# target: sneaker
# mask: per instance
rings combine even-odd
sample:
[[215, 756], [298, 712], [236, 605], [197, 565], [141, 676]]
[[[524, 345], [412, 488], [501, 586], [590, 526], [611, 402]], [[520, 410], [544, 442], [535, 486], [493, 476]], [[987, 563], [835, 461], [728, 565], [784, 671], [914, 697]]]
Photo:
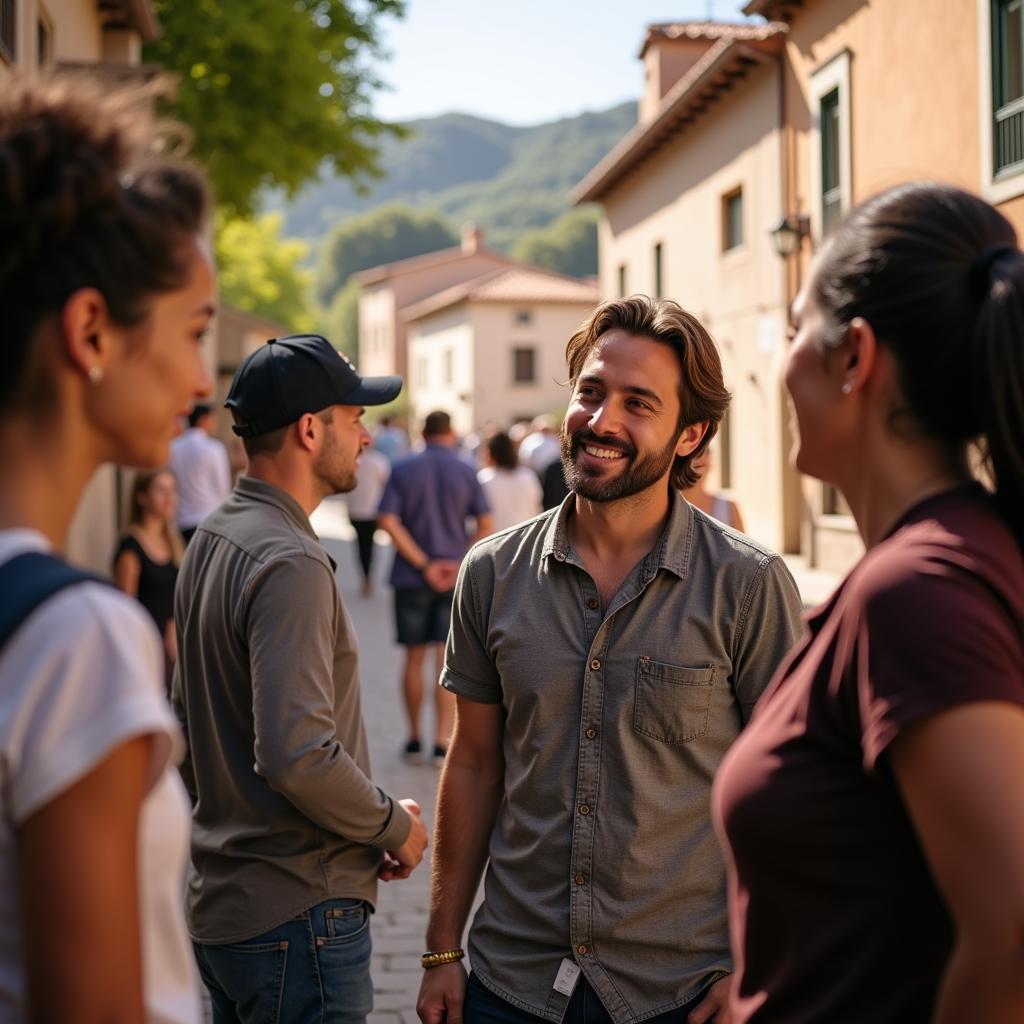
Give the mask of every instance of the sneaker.
[[436, 767], [440, 767], [444, 764], [447, 752], [447, 748], [442, 745], [438, 744], [433, 747], [432, 762]]
[[413, 763], [419, 761], [422, 750], [421, 744], [418, 739], [412, 739], [407, 742], [403, 750], [402, 759], [408, 763]]

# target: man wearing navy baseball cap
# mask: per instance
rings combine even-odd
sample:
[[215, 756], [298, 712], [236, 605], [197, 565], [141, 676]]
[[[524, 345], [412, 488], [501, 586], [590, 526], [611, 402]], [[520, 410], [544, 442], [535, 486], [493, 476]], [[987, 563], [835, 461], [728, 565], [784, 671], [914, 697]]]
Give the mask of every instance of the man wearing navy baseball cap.
[[179, 656], [173, 683], [174, 703], [190, 745], [182, 772], [194, 803], [187, 915], [201, 974], [210, 992], [215, 1021], [250, 1021], [258, 1007], [279, 1007], [281, 1023], [321, 1019], [361, 1023], [372, 1008], [368, 918], [375, 905], [377, 881], [406, 878], [421, 860], [428, 839], [416, 802], [391, 798], [372, 783], [360, 702], [356, 640], [335, 581], [335, 564], [313, 533], [308, 517], [324, 497], [354, 488], [357, 460], [370, 438], [361, 420], [365, 406], [389, 403], [402, 389], [399, 377], [361, 378], [353, 366], [320, 335], [298, 335], [271, 340], [247, 358], [234, 377], [226, 402], [249, 458], [249, 468], [229, 498], [198, 528], [181, 566], [175, 604]]

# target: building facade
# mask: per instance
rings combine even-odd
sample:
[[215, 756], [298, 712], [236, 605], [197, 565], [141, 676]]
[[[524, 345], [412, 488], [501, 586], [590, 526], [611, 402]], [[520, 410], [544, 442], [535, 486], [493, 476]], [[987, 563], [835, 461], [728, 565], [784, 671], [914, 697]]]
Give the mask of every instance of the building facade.
[[420, 423], [428, 412], [438, 408], [450, 412], [457, 433], [464, 435], [491, 423], [503, 428], [543, 413], [561, 413], [568, 401], [564, 355], [567, 340], [599, 301], [597, 285], [534, 268], [508, 267], [441, 292], [406, 310], [409, 366], [408, 387], [413, 420]]
[[602, 294], [642, 291], [671, 296], [706, 321], [719, 343], [734, 402], [717, 459], [755, 537], [782, 550], [799, 554], [813, 567], [841, 573], [861, 554], [861, 541], [839, 494], [829, 487], [800, 477], [790, 468], [788, 417], [779, 381], [784, 352], [786, 310], [806, 277], [814, 251], [828, 231], [853, 204], [890, 185], [915, 178], [939, 179], [976, 191], [998, 205], [1019, 230], [1024, 227], [1024, 23], [1021, 0], [752, 0], [744, 11], [765, 17], [765, 24], [674, 23], [649, 27], [641, 50], [647, 82], [639, 124], [575, 190], [576, 201], [600, 201], [605, 211], [599, 238]]
[[503, 255], [484, 246], [482, 232], [472, 224], [464, 227], [461, 245], [369, 269], [356, 275], [360, 290], [358, 317], [359, 327], [359, 352], [358, 365], [361, 373], [372, 375], [396, 374], [405, 377], [407, 372], [407, 336], [405, 312], [408, 308], [446, 289], [473, 279], [483, 274], [511, 266], [513, 262]]

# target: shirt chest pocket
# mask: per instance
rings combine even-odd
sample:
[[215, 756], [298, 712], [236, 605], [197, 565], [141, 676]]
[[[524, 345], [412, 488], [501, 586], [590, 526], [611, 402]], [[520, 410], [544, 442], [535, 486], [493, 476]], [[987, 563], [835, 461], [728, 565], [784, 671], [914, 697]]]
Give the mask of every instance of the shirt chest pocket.
[[709, 730], [712, 697], [717, 667], [711, 665], [699, 668], [676, 666], [654, 661], [643, 655], [638, 660], [636, 677], [633, 722], [634, 731], [669, 745], [683, 745], [702, 736]]

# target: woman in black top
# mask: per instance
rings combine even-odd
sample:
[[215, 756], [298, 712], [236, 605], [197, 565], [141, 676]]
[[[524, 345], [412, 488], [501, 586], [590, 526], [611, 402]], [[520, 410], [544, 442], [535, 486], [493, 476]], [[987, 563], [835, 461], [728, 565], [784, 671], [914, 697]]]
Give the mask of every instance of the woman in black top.
[[163, 639], [168, 676], [176, 658], [176, 639], [173, 620], [173, 594], [184, 547], [182, 539], [174, 523], [177, 497], [174, 477], [168, 469], [136, 473], [129, 499], [129, 530], [119, 541], [114, 560], [114, 574], [117, 585], [128, 594], [137, 598], [151, 615]]

